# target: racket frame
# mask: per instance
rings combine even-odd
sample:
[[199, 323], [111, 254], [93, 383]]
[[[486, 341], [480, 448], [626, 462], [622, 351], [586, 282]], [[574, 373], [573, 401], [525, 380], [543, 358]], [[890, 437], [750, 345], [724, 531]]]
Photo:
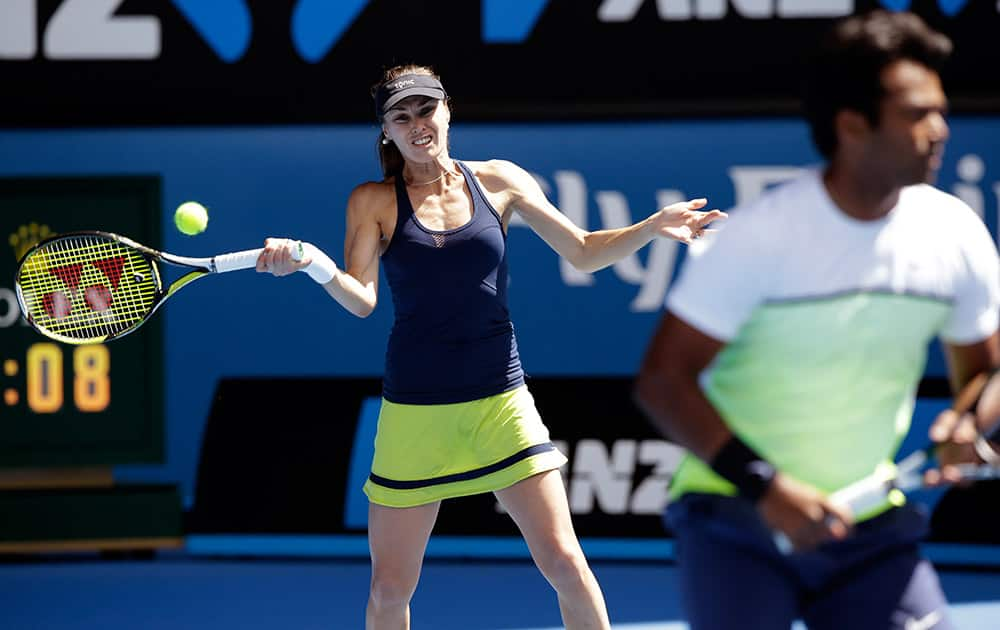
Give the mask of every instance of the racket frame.
[[[253, 267], [263, 248], [207, 257], [189, 257], [172, 254], [154, 249], [121, 235], [104, 231], [93, 230], [66, 232], [51, 236], [34, 245], [19, 260], [15, 274], [15, 292], [22, 315], [29, 325], [43, 335], [53, 340], [72, 345], [86, 345], [106, 342], [123, 337], [140, 328], [160, 307], [170, 297], [183, 287], [206, 275]], [[148, 310], [139, 321], [124, 329], [102, 336], [82, 338], [63, 335], [38, 325], [31, 316], [20, 283], [21, 270], [34, 253], [61, 239], [96, 237], [116, 242], [137, 252], [148, 262], [153, 276], [154, 294]], [[192, 269], [165, 288], [159, 266], [160, 262]]]

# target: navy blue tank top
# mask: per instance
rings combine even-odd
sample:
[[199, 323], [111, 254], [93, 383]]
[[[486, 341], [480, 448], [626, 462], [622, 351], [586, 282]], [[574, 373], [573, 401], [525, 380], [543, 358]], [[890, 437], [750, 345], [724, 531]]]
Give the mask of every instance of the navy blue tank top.
[[507, 303], [508, 272], [506, 238], [500, 218], [467, 166], [456, 160], [469, 189], [473, 203], [471, 219], [464, 226], [444, 231], [429, 230], [416, 218], [401, 175], [396, 177], [397, 224], [382, 261], [393, 299], [395, 318], [387, 348], [382, 396], [391, 402], [410, 404], [446, 404], [471, 401], [511, 390], [525, 383]]

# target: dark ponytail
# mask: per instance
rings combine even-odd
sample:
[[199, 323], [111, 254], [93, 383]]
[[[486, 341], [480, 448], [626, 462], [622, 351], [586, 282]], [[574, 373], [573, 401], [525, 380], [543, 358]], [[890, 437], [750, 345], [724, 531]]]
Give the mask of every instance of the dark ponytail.
[[392, 141], [384, 143], [385, 135], [380, 131], [376, 148], [381, 168], [385, 178], [398, 175], [401, 173], [404, 166], [404, 160], [401, 153], [396, 145]]

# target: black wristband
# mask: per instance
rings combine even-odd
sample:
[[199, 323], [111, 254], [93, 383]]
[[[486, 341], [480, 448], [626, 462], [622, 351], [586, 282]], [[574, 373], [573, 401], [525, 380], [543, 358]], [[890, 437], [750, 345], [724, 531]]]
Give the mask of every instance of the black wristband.
[[718, 474], [736, 486], [740, 495], [756, 503], [764, 494], [772, 482], [776, 473], [775, 468], [761, 456], [755, 452], [739, 438], [734, 435], [717, 453], [710, 463], [711, 468]]

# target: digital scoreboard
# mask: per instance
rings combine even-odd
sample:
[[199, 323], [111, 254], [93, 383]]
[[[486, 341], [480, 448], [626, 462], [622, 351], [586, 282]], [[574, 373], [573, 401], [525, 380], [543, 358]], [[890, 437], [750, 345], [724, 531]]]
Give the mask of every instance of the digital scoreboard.
[[[14, 281], [18, 261], [30, 247], [48, 235], [80, 230], [100, 230], [118, 233], [154, 247], [160, 245], [161, 189], [159, 177], [101, 177], [59, 178], [0, 178], [0, 234], [6, 246], [0, 252], [0, 468], [76, 467], [159, 462], [163, 461], [162, 327], [155, 319], [133, 334], [108, 344], [73, 346], [56, 343], [40, 335], [24, 322], [17, 303]], [[66, 291], [85, 291], [87, 286], [67, 287]]]

